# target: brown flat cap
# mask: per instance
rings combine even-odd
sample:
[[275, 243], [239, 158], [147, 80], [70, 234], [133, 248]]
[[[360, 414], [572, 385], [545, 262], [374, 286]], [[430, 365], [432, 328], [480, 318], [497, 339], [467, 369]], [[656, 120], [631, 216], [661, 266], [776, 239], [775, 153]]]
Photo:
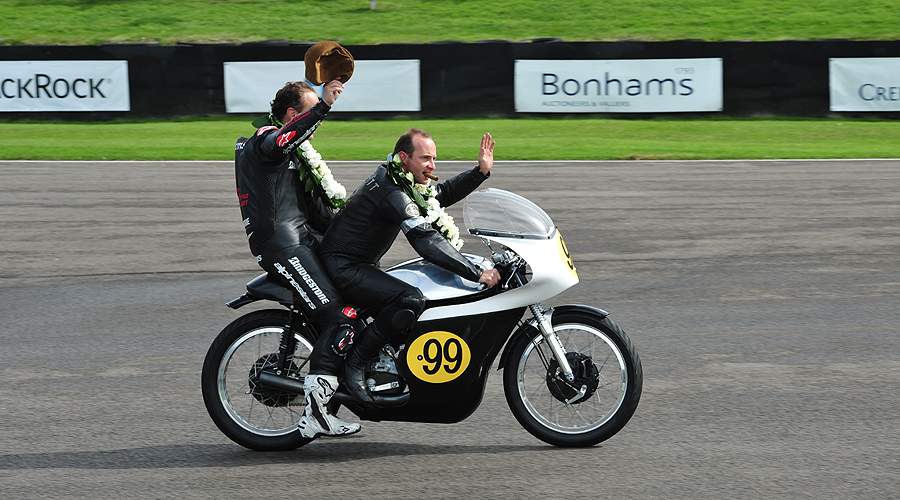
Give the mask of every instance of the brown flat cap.
[[345, 83], [350, 79], [354, 70], [354, 60], [349, 51], [334, 41], [322, 41], [309, 48], [305, 55], [306, 79], [315, 86], [337, 79]]

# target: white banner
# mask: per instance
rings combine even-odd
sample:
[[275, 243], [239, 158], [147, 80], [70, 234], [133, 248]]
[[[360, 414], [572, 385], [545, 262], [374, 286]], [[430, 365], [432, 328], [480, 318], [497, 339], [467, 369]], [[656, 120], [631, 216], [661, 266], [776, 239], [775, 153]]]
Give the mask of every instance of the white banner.
[[[333, 111], [356, 112], [361, 111], [420, 111], [420, 60], [357, 60], [352, 78], [346, 83], [344, 91], [335, 103]], [[274, 61], [270, 62], [224, 62], [226, 113], [265, 113], [270, 111], [270, 103], [277, 91], [290, 81], [305, 81], [305, 67], [303, 61]], [[321, 85], [316, 92], [321, 96]]]
[[128, 65], [127, 61], [76, 60], [72, 61], [0, 61], [0, 112], [105, 111], [130, 111], [130, 105]]
[[829, 62], [830, 107], [831, 111], [900, 111], [900, 58], [831, 58]]
[[517, 112], [576, 113], [698, 112], [723, 111], [722, 58], [705, 58], [701, 59], [592, 60], [515, 60], [515, 107]]

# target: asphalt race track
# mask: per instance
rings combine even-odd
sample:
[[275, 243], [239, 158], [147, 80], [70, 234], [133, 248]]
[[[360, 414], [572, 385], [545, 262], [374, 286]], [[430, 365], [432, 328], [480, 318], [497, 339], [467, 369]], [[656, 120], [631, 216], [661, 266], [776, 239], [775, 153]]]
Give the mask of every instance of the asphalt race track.
[[[499, 375], [491, 377], [483, 404], [466, 422], [450, 425], [363, 422], [362, 433], [346, 439], [321, 439], [293, 452], [268, 454], [246, 451], [218, 433], [203, 405], [198, 379], [205, 351], [219, 330], [240, 314], [225, 307], [259, 271], [245, 244], [230, 162], [98, 163], [0, 162], [0, 498], [241, 498], [520, 498], [724, 499], [728, 498], [897, 499], [900, 481], [900, 160], [835, 161], [497, 163], [488, 185], [517, 192], [542, 206], [555, 219], [574, 257], [582, 283], [547, 304], [582, 303], [605, 308], [632, 338], [643, 361], [645, 391], [633, 420], [614, 438], [589, 449], [557, 449], [536, 440], [519, 426], [506, 406]], [[332, 162], [336, 177], [352, 190], [377, 164]], [[412, 256], [402, 237], [386, 261], [388, 265]], [[436, 171], [443, 179], [473, 164], [443, 162]], [[468, 238], [464, 251], [485, 254], [480, 242]], [[459, 208], [450, 211], [462, 226]]]

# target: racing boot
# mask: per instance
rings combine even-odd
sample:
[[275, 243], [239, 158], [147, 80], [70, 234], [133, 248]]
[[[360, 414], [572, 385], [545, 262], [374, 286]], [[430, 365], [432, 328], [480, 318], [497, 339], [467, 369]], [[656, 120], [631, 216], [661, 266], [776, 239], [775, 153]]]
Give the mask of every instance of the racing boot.
[[304, 414], [298, 422], [298, 429], [304, 438], [311, 439], [321, 435], [328, 436], [344, 436], [354, 434], [361, 429], [360, 424], [344, 422], [329, 412], [327, 404], [334, 394], [338, 386], [338, 376], [322, 374], [308, 374], [304, 380], [304, 388], [307, 404]]
[[376, 404], [367, 388], [365, 372], [368, 364], [379, 352], [389, 339], [383, 335], [373, 321], [354, 339], [354, 345], [344, 360], [343, 369], [343, 378], [342, 382], [350, 395], [363, 405], [371, 407]]

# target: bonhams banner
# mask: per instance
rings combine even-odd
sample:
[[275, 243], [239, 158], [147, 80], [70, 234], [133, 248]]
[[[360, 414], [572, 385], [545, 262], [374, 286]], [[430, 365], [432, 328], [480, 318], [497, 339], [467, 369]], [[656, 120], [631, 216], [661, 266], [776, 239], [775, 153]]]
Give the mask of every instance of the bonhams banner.
[[95, 60], [51, 61], [0, 61], [0, 112], [106, 111], [130, 111], [130, 106], [128, 61], [101, 61]]
[[653, 112], [700, 112], [723, 111], [722, 58], [697, 58], [693, 59], [600, 60], [515, 60], [515, 107], [517, 112], [560, 113], [630, 113]]
[[830, 106], [831, 111], [900, 111], [900, 58], [831, 58], [829, 62]]
[[[346, 84], [343, 92], [335, 103], [333, 111], [355, 112], [360, 111], [420, 111], [420, 77], [419, 60], [356, 60], [353, 76]], [[226, 113], [264, 113], [270, 111], [270, 103], [277, 91], [290, 81], [304, 81], [305, 69], [303, 61], [273, 61], [269, 62], [225, 62], [224, 69]]]

